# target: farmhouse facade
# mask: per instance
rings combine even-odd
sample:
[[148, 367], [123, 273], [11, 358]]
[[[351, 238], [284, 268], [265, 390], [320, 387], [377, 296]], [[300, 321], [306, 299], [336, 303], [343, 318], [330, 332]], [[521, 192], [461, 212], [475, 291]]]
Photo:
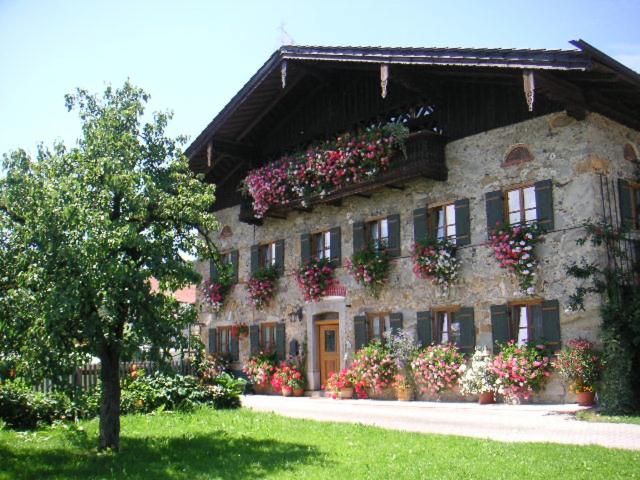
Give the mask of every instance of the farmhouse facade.
[[[318, 390], [329, 372], [348, 365], [357, 349], [390, 329], [405, 328], [423, 343], [454, 341], [464, 352], [483, 345], [493, 348], [496, 341], [541, 339], [557, 346], [576, 336], [598, 341], [600, 299], [588, 296], [584, 311], [568, 311], [569, 299], [579, 284], [565, 273], [569, 265], [584, 260], [607, 262], [605, 248], [575, 242], [584, 235], [584, 223], [605, 221], [635, 229], [640, 228], [640, 186], [637, 182], [640, 135], [640, 76], [583, 41], [574, 42], [577, 50], [550, 50], [281, 47], [186, 150], [192, 169], [217, 186], [215, 211], [222, 229], [209, 233], [230, 265], [234, 284], [219, 312], [200, 300], [203, 340], [209, 351], [230, 354], [238, 370], [254, 351], [272, 347], [282, 357], [304, 351], [309, 389]], [[248, 172], [320, 140], [390, 122], [408, 127], [405, 152], [394, 152], [387, 169], [369, 178], [269, 209], [258, 216], [251, 201], [238, 190]], [[490, 234], [501, 224], [534, 222], [544, 231], [543, 242], [535, 247], [539, 262], [534, 289], [524, 293], [513, 274], [499, 265], [487, 243]], [[459, 280], [446, 290], [414, 275], [413, 244], [425, 236], [446, 237], [456, 244], [460, 268]], [[360, 285], [347, 268], [349, 258], [369, 243], [382, 240], [392, 256], [389, 279], [376, 297]], [[317, 301], [305, 301], [292, 272], [313, 256], [332, 260], [338, 282]], [[260, 311], [251, 305], [244, 285], [259, 266], [275, 265], [280, 273], [274, 299]], [[539, 400], [567, 402], [569, 393], [553, 381]], [[213, 262], [203, 261], [197, 266], [205, 279], [219, 275]], [[637, 269], [637, 243], [629, 242], [631, 263], [624, 268]], [[232, 325], [248, 324], [247, 337], [231, 336]]]

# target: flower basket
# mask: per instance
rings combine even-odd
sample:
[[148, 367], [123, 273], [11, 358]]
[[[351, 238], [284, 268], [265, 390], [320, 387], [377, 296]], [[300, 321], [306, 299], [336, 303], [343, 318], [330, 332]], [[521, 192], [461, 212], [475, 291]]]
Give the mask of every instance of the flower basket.
[[536, 224], [527, 225], [507, 226], [491, 235], [489, 243], [494, 252], [495, 257], [501, 268], [509, 269], [515, 274], [522, 292], [529, 294], [535, 293], [536, 270], [538, 263], [535, 254], [534, 247], [540, 241], [539, 230]]
[[243, 338], [247, 336], [249, 331], [249, 326], [245, 323], [239, 323], [241, 324], [236, 324], [232, 325], [231, 330], [231, 334], [233, 338]]
[[220, 312], [223, 308], [226, 297], [230, 289], [231, 286], [221, 281], [213, 281], [209, 280], [204, 281], [200, 289], [202, 294], [204, 303], [210, 306], [212, 310], [216, 313]]
[[397, 400], [402, 401], [412, 401], [414, 395], [413, 390], [412, 388], [396, 387], [396, 394]]
[[330, 260], [325, 258], [323, 259], [311, 258], [306, 264], [302, 266], [294, 272], [297, 283], [303, 293], [305, 301], [312, 302], [320, 300], [324, 295], [326, 290], [335, 283], [334, 270]]
[[344, 388], [340, 388], [338, 394], [338, 398], [341, 399], [352, 399], [354, 395], [354, 391], [353, 387], [346, 387]]
[[377, 248], [370, 245], [358, 252], [354, 253], [351, 259], [345, 262], [348, 271], [354, 276], [355, 280], [359, 283], [375, 297], [377, 297], [380, 290], [387, 281], [390, 267], [390, 257], [388, 251], [383, 248]]
[[578, 393], [577, 394], [577, 402], [579, 406], [584, 406], [589, 407], [594, 405], [595, 403], [595, 392], [591, 391], [586, 391]]
[[293, 389], [293, 396], [296, 397], [300, 397], [304, 396], [305, 391], [304, 388], [297, 388]]
[[278, 275], [278, 270], [272, 266], [265, 268], [259, 269], [253, 273], [246, 285], [246, 287], [251, 303], [256, 309], [261, 310], [267, 306], [273, 298], [275, 294], [275, 286]]
[[495, 396], [493, 391], [487, 391], [489, 392], [484, 392], [479, 394], [479, 398], [478, 403], [481, 405], [491, 404], [495, 403]]
[[459, 262], [455, 255], [456, 251], [455, 245], [449, 239], [438, 240], [427, 238], [416, 243], [412, 257], [414, 262], [413, 271], [417, 278], [425, 279], [445, 290], [458, 280], [459, 268]]

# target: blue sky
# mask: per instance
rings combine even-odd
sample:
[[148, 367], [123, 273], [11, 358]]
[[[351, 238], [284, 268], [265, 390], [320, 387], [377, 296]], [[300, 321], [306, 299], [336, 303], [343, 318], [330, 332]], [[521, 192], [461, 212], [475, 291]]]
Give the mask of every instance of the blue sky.
[[128, 77], [152, 95], [151, 110], [172, 109], [175, 114], [169, 133], [188, 135], [192, 140], [283, 41], [282, 25], [296, 44], [414, 46], [569, 48], [568, 40], [582, 38], [636, 70], [640, 70], [640, 1], [562, 1], [472, 1], [388, 0], [384, 2], [351, 0], [295, 1], [211, 1], [112, 0], [106, 1], [0, 0], [0, 154], [21, 146], [33, 153], [38, 142], [49, 144], [56, 138], [71, 143], [80, 135], [76, 115], [64, 109], [64, 94], [78, 87], [100, 92], [108, 82], [118, 86]]

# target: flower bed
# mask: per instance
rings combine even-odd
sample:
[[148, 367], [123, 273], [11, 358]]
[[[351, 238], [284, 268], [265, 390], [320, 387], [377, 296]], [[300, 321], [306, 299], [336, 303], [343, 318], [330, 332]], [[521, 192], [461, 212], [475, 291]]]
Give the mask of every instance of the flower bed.
[[272, 377], [276, 370], [276, 363], [275, 354], [270, 352], [260, 352], [256, 355], [250, 357], [243, 368], [243, 370], [252, 384], [261, 388], [267, 387], [271, 381]]
[[386, 249], [376, 249], [371, 246], [369, 246], [364, 249], [354, 254], [350, 260], [348, 259], [345, 263], [348, 270], [354, 277], [356, 281], [362, 285], [375, 296], [377, 296], [381, 287], [386, 283], [388, 276], [390, 265], [390, 257]]
[[575, 393], [594, 392], [597, 383], [600, 377], [603, 367], [600, 355], [594, 348], [592, 343], [583, 339], [574, 339], [568, 341], [564, 349], [559, 353], [554, 365], [563, 379], [569, 384], [571, 391]]
[[528, 294], [533, 294], [534, 290], [536, 275], [536, 269], [538, 264], [533, 247], [540, 241], [538, 227], [534, 224], [530, 225], [508, 226], [499, 230], [490, 237], [490, 245], [501, 268], [510, 269], [516, 276], [521, 290]]
[[262, 167], [250, 171], [243, 181], [242, 186], [243, 193], [252, 199], [255, 218], [262, 218], [270, 208], [276, 206], [283, 206], [315, 194], [324, 195], [342, 186], [367, 180], [388, 169], [391, 155], [395, 151], [403, 149], [405, 140], [409, 132], [405, 125], [389, 124], [379, 128], [370, 128], [356, 134], [344, 133], [330, 140], [310, 145], [306, 150], [285, 156]]
[[428, 238], [418, 241], [414, 247], [413, 258], [414, 264], [413, 271], [416, 277], [428, 280], [446, 290], [449, 286], [457, 281], [459, 270], [459, 262], [455, 255], [456, 251], [455, 245], [450, 241], [446, 239], [438, 240]]
[[397, 366], [394, 358], [385, 346], [378, 342], [374, 342], [355, 353], [356, 354], [351, 367], [355, 380], [354, 387], [359, 397], [366, 398], [368, 394], [366, 392], [367, 389], [380, 390], [385, 390], [393, 387], [397, 370]]
[[501, 350], [493, 362], [493, 370], [498, 377], [496, 381], [497, 392], [509, 400], [527, 399], [533, 394], [542, 390], [552, 369], [549, 353], [544, 345], [531, 343], [526, 345], [518, 345], [513, 341], [499, 346]]
[[324, 295], [327, 289], [335, 283], [334, 273], [334, 269], [329, 259], [322, 259], [312, 258], [304, 265], [295, 271], [295, 277], [298, 284], [303, 293], [305, 300], [309, 302], [320, 300]]
[[277, 269], [273, 266], [256, 270], [246, 284], [246, 288], [248, 292], [250, 301], [255, 308], [259, 310], [263, 309], [273, 298], [275, 294], [276, 282], [278, 275]]
[[427, 347], [416, 356], [411, 363], [411, 367], [413, 371], [416, 384], [422, 393], [438, 394], [451, 389], [456, 386], [465, 368], [464, 358], [457, 348], [454, 344], [444, 344], [440, 345], [432, 345]]

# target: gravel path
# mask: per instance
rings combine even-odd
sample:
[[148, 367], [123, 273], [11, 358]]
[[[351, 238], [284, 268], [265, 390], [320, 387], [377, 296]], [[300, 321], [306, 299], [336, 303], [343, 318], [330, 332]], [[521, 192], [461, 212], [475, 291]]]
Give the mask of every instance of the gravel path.
[[572, 414], [582, 408], [575, 405], [525, 405], [515, 406], [499, 404], [481, 406], [473, 403], [405, 402], [364, 400], [334, 400], [327, 398], [288, 398], [276, 396], [249, 395], [242, 398], [243, 405], [254, 410], [272, 412], [291, 417], [328, 421], [359, 423], [397, 430], [467, 436], [511, 442], [549, 442], [580, 445], [593, 444], [614, 448], [640, 450], [640, 425], [587, 422], [575, 420]]

